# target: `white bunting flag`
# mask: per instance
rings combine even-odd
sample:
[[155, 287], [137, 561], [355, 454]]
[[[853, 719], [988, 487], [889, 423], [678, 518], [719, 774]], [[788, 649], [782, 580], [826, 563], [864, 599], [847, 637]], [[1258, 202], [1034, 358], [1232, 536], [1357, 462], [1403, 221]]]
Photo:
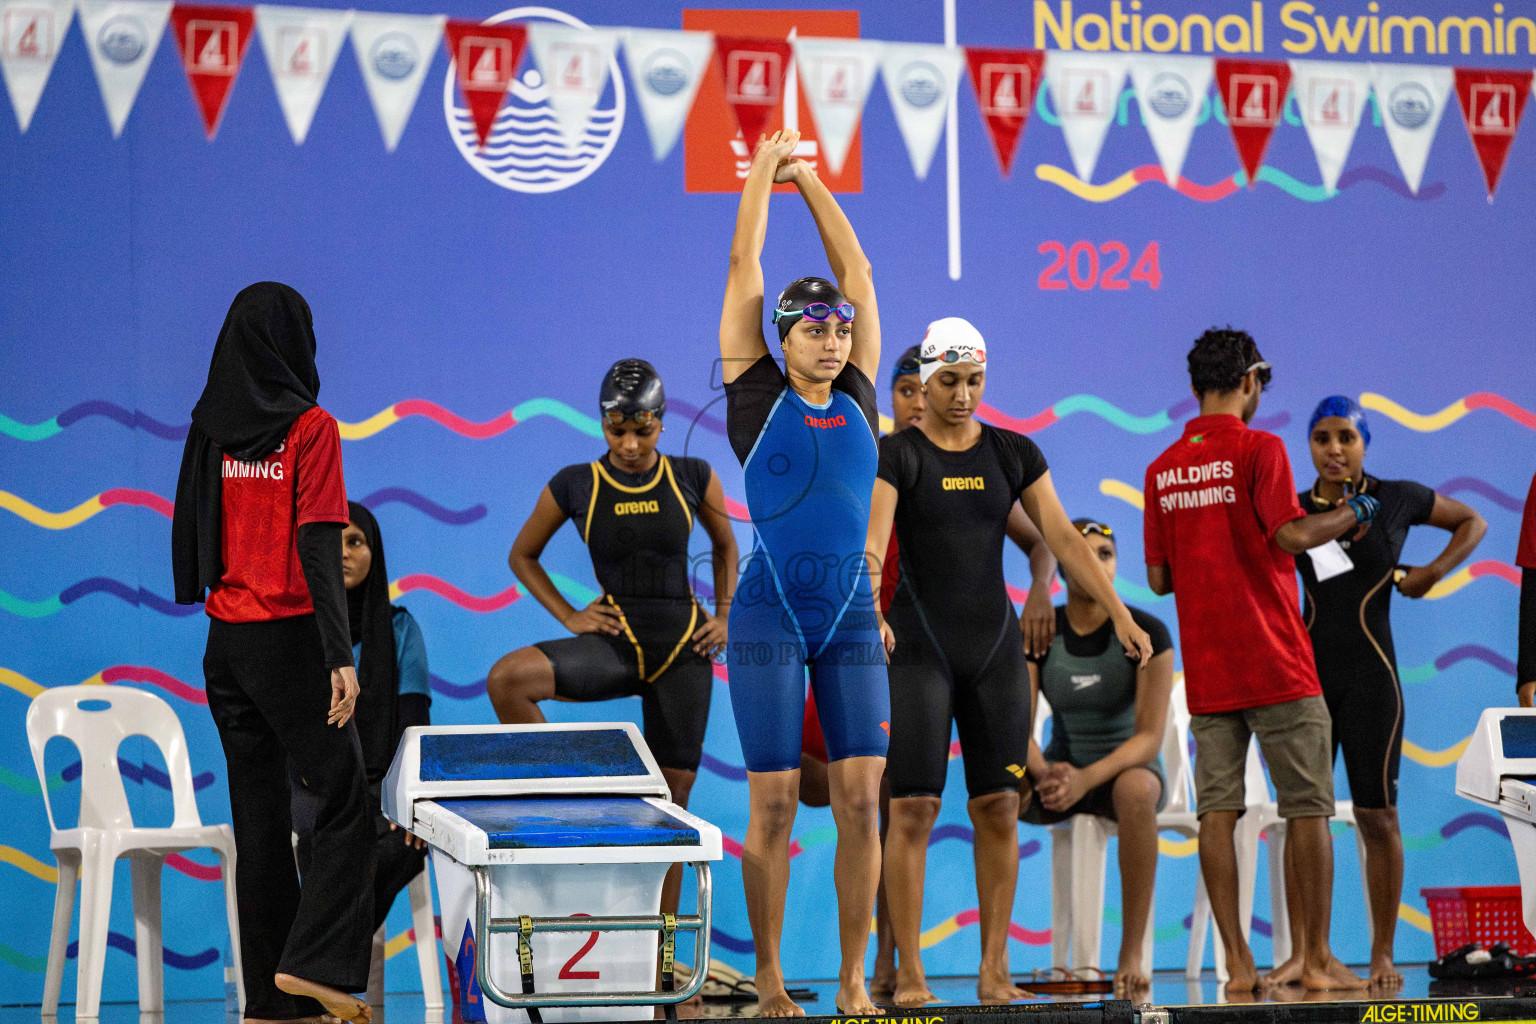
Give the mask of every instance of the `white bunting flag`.
[[528, 25], [528, 42], [548, 93], [548, 101], [569, 150], [576, 151], [583, 141], [589, 118], [607, 86], [612, 58], [618, 42], [618, 32], [608, 29], [578, 28], [549, 21], [530, 21]]
[[0, 67], [21, 132], [26, 132], [47, 82], [73, 14], [75, 0], [0, 0]]
[[964, 56], [960, 48], [926, 44], [906, 44], [888, 43], [883, 46], [881, 65], [888, 97], [917, 179], [924, 180], [929, 169], [964, 67]]
[[808, 101], [815, 123], [821, 150], [834, 174], [840, 173], [861, 118], [864, 105], [880, 65], [882, 44], [854, 38], [797, 37], [793, 38], [799, 89]]
[[712, 33], [692, 31], [631, 30], [623, 34], [623, 45], [635, 92], [652, 144], [654, 159], [659, 162], [666, 158], [677, 142], [703, 77], [707, 73], [714, 45]]
[[1292, 88], [1302, 120], [1315, 154], [1325, 190], [1329, 193], [1334, 192], [1354, 139], [1370, 85], [1370, 65], [1361, 63], [1291, 60]]
[[1210, 57], [1149, 55], [1133, 57], [1129, 69], [1141, 117], [1158, 157], [1167, 185], [1176, 188], [1195, 128], [1213, 76], [1214, 62]]
[[1090, 181], [1109, 126], [1116, 113], [1118, 101], [1126, 75], [1127, 58], [1121, 54], [1071, 51], [1049, 51], [1045, 63], [1045, 76], [1078, 179]]
[[81, 0], [79, 8], [82, 31], [89, 51], [114, 138], [120, 136], [161, 38], [172, 7], [172, 0]]
[[282, 110], [295, 144], [304, 142], [352, 18], [352, 11], [280, 6], [258, 4], [254, 7], [255, 19], [263, 50]]
[[1455, 78], [1454, 68], [1449, 67], [1400, 64], [1371, 64], [1370, 68], [1375, 96], [1390, 145], [1410, 190], [1416, 195], [1421, 183], [1428, 154]]
[[440, 40], [446, 17], [442, 15], [397, 15], [355, 12], [350, 32], [354, 50], [387, 150], [394, 152], [412, 111]]

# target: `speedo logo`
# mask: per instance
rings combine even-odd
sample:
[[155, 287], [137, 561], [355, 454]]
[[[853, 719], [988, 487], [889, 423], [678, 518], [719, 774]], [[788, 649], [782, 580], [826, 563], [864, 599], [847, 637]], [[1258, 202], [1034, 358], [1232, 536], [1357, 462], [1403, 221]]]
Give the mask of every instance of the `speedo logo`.
[[832, 417], [822, 418], [806, 415], [803, 420], [807, 426], [820, 429], [827, 429], [846, 426], [846, 417], [840, 414]]
[[629, 515], [655, 513], [659, 512], [659, 501], [654, 500], [645, 500], [618, 502], [614, 505], [614, 515]]
[[985, 481], [983, 476], [971, 476], [969, 477], [943, 477], [941, 482], [943, 489], [947, 491], [960, 490], [985, 490]]

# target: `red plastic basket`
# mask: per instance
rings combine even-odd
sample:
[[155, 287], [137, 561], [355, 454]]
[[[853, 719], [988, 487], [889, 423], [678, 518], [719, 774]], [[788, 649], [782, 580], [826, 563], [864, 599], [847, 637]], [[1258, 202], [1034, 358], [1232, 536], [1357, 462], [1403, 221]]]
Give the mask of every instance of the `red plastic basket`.
[[1421, 894], [1429, 906], [1436, 957], [1442, 956], [1471, 942], [1489, 946], [1498, 942], [1507, 942], [1516, 954], [1526, 956], [1536, 953], [1536, 939], [1523, 923], [1521, 888], [1517, 885], [1504, 886], [1477, 886], [1422, 888]]

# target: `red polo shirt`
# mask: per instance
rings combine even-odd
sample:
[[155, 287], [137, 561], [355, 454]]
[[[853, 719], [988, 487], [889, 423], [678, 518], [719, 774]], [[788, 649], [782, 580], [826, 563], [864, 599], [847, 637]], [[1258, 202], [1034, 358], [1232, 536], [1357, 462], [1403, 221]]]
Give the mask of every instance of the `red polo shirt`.
[[297, 527], [310, 522], [349, 522], [337, 422], [317, 406], [297, 417], [280, 447], [264, 459], [248, 464], [224, 455], [222, 482], [222, 525], [224, 574], [208, 595], [205, 609], [210, 616], [228, 622], [266, 621], [313, 613], [314, 609], [297, 552]]
[[1300, 615], [1294, 557], [1283, 551], [1272, 539], [1280, 526], [1302, 516], [1286, 452], [1278, 436], [1248, 428], [1237, 416], [1200, 416], [1187, 423], [1182, 437], [1149, 466], [1144, 485], [1144, 543], [1146, 563], [1170, 568], [1179, 619], [1188, 703], [1192, 714], [1210, 714], [1268, 705], [1321, 694], [1310, 639]]

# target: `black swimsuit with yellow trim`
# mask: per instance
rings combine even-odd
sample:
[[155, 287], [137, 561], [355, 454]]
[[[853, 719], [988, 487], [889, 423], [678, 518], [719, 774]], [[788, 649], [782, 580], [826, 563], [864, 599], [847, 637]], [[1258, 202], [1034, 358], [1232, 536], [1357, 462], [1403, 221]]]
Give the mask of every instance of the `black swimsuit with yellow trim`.
[[616, 469], [605, 455], [600, 461], [563, 468], [549, 483], [551, 494], [582, 535], [605, 600], [621, 615], [622, 635], [588, 634], [534, 644], [548, 657], [554, 669], [557, 698], [583, 702], [640, 696], [647, 744], [661, 766], [695, 772], [700, 762], [712, 691], [712, 663], [694, 653], [689, 640], [707, 615], [691, 591], [688, 543], [696, 512], [713, 472], [703, 459], [660, 456], [653, 470], [633, 475]]
[[[1434, 507], [1435, 491], [1413, 481], [1382, 480], [1367, 475], [1362, 491], [1379, 499], [1380, 509], [1365, 536], [1354, 540], [1352, 531], [1338, 541], [1354, 568], [1320, 582], [1310, 556], [1304, 552], [1296, 558], [1304, 590], [1303, 618], [1309, 630], [1322, 689], [1332, 717], [1334, 753], [1342, 752], [1354, 805], [1369, 809], [1396, 807], [1403, 727], [1403, 702], [1389, 618], [1395, 573], [1410, 527], [1427, 522]], [[1309, 515], [1329, 511], [1333, 503], [1321, 498], [1315, 489], [1297, 495]]]

